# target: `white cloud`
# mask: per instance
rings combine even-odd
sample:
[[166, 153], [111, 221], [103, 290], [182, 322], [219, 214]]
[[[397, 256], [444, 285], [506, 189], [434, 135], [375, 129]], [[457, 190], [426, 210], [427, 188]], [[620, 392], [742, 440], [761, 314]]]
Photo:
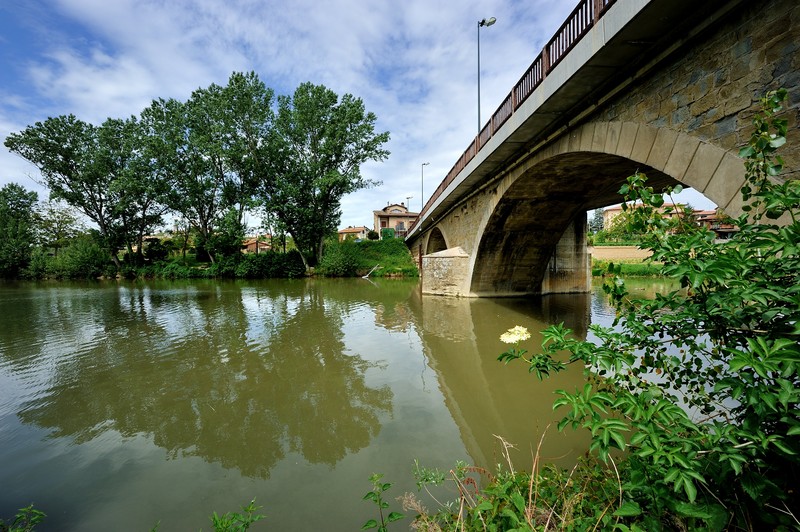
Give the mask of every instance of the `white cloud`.
[[[378, 1], [346, 0], [302, 0], [287, 2], [272, 0], [114, 0], [60, 0], [53, 6], [31, 0], [18, 15], [40, 39], [24, 62], [29, 67], [19, 85], [5, 88], [0, 107], [1, 136], [49, 116], [71, 113], [91, 122], [136, 114], [156, 97], [188, 98], [192, 90], [214, 83], [224, 84], [232, 71], [256, 71], [264, 82], [280, 93], [289, 93], [303, 81], [320, 82], [340, 94], [348, 92], [362, 98], [368, 110], [377, 114], [379, 131], [390, 130], [389, 161], [363, 166], [363, 176], [383, 181], [383, 186], [350, 195], [343, 200], [342, 225], [371, 224], [372, 210], [413, 195], [412, 208], [420, 208], [420, 164], [425, 161], [425, 196], [432, 192], [477, 132], [477, 21], [495, 15], [497, 24], [481, 30], [481, 79], [482, 119], [489, 117], [575, 4], [561, 0], [533, 0], [523, 3], [507, 0], [452, 2], [441, 0]], [[33, 167], [4, 150], [0, 151], [0, 179], [31, 183], [24, 175], [34, 173]]]

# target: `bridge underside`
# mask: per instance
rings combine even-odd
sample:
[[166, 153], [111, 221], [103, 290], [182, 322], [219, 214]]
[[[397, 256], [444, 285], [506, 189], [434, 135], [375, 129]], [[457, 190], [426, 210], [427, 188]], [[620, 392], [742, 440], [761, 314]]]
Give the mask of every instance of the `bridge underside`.
[[584, 152], [566, 154], [544, 161], [525, 172], [503, 195], [489, 219], [480, 242], [474, 267], [470, 291], [476, 295], [573, 291], [567, 287], [542, 286], [548, 276], [564, 274], [575, 269], [578, 276], [588, 266], [581, 262], [584, 253], [586, 210], [620, 202], [619, 189], [625, 178], [638, 170], [648, 174], [649, 182], [658, 187], [678, 183], [673, 179], [658, 171], [622, 157], [605, 154]]

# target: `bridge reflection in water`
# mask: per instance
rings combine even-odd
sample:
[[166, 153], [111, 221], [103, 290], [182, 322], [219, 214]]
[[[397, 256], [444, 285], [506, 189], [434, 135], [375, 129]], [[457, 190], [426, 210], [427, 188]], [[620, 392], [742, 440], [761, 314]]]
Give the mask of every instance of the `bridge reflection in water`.
[[590, 321], [590, 304], [592, 296], [587, 294], [545, 296], [533, 299], [487, 299], [424, 297], [421, 302], [421, 337], [429, 366], [435, 370], [446, 404], [459, 428], [465, 447], [476, 465], [490, 467], [504, 461], [498, 436], [515, 445], [517, 451], [511, 453], [515, 468], [530, 468], [538, 445], [544, 435], [539, 453], [541, 460], [569, 468], [588, 449], [589, 433], [568, 430], [560, 434], [555, 426], [562, 415], [561, 411], [553, 412], [552, 406], [557, 388], [570, 390], [583, 385], [582, 367], [571, 366], [568, 370], [543, 381], [528, 373], [527, 366], [520, 362], [505, 365], [497, 361], [497, 356], [508, 347], [499, 341], [500, 334], [516, 325], [526, 326], [533, 336], [526, 347], [533, 352], [542, 341], [539, 332], [550, 324], [564, 322], [578, 338], [585, 339]]

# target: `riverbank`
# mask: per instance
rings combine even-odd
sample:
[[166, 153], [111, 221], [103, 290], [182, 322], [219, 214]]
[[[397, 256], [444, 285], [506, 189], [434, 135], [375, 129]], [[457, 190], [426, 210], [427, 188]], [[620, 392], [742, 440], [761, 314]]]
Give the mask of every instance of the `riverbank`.
[[590, 246], [588, 250], [591, 257], [592, 277], [601, 277], [606, 275], [611, 264], [619, 266], [619, 275], [626, 277], [656, 277], [661, 276], [661, 263], [650, 263], [646, 261], [652, 252], [635, 246]]

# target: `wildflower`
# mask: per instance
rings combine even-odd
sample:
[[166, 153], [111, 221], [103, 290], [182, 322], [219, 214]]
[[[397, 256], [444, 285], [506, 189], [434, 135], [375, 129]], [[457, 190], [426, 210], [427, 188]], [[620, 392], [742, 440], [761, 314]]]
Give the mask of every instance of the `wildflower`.
[[505, 343], [512, 344], [517, 344], [532, 337], [527, 328], [520, 326], [515, 326], [515, 327], [502, 334], [500, 337], [500, 340]]

